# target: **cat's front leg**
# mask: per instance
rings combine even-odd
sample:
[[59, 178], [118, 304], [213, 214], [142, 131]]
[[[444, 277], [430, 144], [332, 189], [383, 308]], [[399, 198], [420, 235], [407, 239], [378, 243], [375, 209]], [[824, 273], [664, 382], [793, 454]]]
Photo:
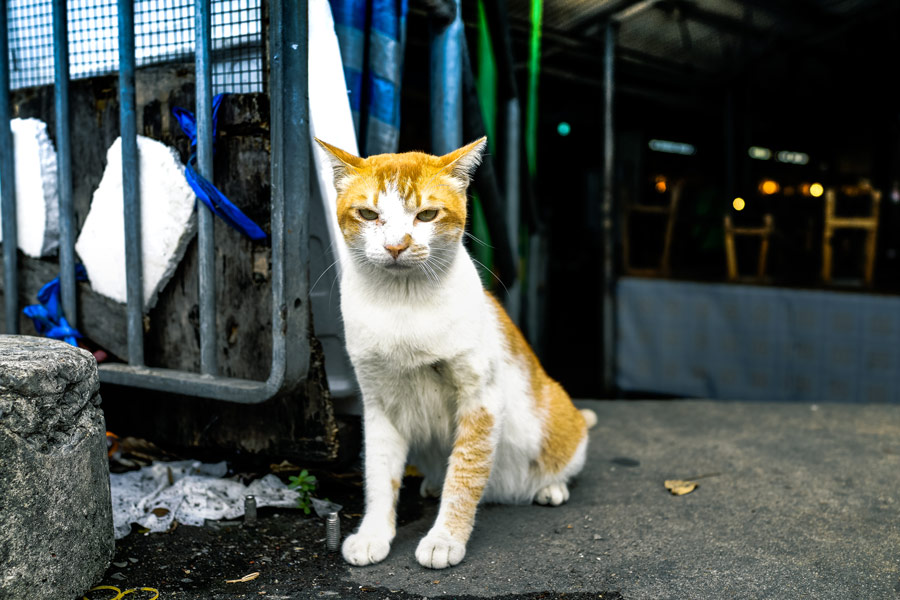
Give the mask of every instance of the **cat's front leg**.
[[416, 552], [417, 561], [423, 566], [436, 569], [449, 567], [460, 563], [465, 555], [467, 542], [473, 529], [476, 510], [490, 475], [495, 447], [495, 418], [485, 406], [478, 406], [461, 415], [442, 492], [439, 513], [435, 524], [418, 546]]
[[404, 467], [408, 450], [408, 444], [376, 403], [366, 403], [364, 410], [364, 429], [365, 513], [357, 532], [347, 537], [342, 546], [343, 557], [348, 563], [358, 566], [370, 565], [381, 561], [387, 556], [396, 532], [396, 506]]

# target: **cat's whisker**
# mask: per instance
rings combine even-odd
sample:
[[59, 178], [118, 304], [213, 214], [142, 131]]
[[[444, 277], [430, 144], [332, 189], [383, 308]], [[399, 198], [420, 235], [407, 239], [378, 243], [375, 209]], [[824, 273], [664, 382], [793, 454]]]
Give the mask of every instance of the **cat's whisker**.
[[508, 289], [500, 278], [490, 269], [485, 265], [479, 261], [475, 258], [470, 256], [471, 260], [479, 265], [497, 280], [506, 292], [507, 294], [510, 293]]
[[494, 249], [494, 247], [480, 239], [474, 235], [467, 231], [463, 231], [464, 235], [469, 238], [485, 247], [489, 248]]
[[[327, 267], [319, 276], [311, 287], [309, 291], [308, 296], [312, 294], [315, 288], [318, 283], [328, 272], [330, 270], [337, 265], [340, 261], [339, 257]], [[337, 280], [337, 278], [334, 279]]]

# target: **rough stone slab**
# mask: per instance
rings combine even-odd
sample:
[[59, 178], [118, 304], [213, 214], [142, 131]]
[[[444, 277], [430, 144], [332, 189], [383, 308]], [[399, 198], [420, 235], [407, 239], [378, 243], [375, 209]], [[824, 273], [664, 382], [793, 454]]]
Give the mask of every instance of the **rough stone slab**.
[[100, 408], [99, 381], [95, 360], [89, 353], [57, 341], [33, 337], [0, 335], [0, 566], [0, 599], [41, 598], [60, 600], [78, 597], [103, 576], [114, 550], [104, 416]]

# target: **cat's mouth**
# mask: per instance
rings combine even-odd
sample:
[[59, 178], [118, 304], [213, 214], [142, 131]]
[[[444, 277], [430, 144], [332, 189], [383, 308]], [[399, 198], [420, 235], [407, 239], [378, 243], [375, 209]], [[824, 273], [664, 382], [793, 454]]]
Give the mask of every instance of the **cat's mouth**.
[[384, 263], [379, 265], [388, 270], [401, 271], [411, 269], [414, 265], [399, 262], [397, 261], [391, 261], [393, 262]]

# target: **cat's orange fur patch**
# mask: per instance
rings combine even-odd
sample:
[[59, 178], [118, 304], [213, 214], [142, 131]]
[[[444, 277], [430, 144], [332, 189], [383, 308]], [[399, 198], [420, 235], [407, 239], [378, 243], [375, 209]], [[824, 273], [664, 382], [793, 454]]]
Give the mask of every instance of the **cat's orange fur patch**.
[[530, 377], [530, 385], [536, 408], [544, 415], [544, 432], [538, 466], [544, 472], [550, 474], [559, 473], [568, 465], [586, 434], [587, 427], [585, 418], [573, 404], [570, 398], [561, 385], [547, 375], [533, 351], [518, 328], [509, 317], [499, 301], [490, 294], [486, 292], [496, 310], [510, 352], [521, 360]]
[[491, 466], [492, 444], [490, 439], [495, 420], [485, 407], [479, 407], [470, 413], [463, 415], [460, 419], [456, 438], [450, 459], [450, 464], [442, 492], [442, 500], [447, 503], [447, 509], [445, 526], [451, 535], [458, 540], [466, 542], [473, 528], [476, 509], [489, 478]]
[[393, 506], [389, 516], [389, 524], [392, 534], [396, 534], [396, 511], [399, 498], [399, 492], [401, 485], [400, 479], [392, 479], [391, 481], [393, 493]]

